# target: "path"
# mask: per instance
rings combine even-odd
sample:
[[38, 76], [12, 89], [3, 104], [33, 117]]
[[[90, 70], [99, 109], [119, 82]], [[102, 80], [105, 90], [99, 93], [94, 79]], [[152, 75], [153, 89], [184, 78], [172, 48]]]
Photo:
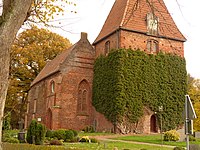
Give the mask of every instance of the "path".
[[100, 136], [93, 136], [90, 138], [95, 138], [101, 141], [105, 141], [118, 142], [130, 143], [137, 144], [148, 145], [152, 146], [165, 147], [169, 148], [173, 148], [176, 146], [166, 145], [157, 144], [149, 143], [141, 142], [129, 141], [114, 139], [111, 138], [115, 138], [123, 136], [130, 136], [134, 134], [125, 135], [117, 134], [115, 135], [110, 135], [102, 136], [104, 135]]

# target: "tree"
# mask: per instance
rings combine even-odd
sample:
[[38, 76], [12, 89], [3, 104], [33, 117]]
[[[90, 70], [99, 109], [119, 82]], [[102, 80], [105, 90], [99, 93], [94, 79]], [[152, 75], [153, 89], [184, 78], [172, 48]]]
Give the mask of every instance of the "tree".
[[11, 0], [13, 1], [7, 0], [3, 0], [3, 12], [0, 21], [0, 46], [1, 44], [0, 51], [0, 119], [1, 117], [0, 124], [0, 142], [1, 144], [1, 139], [3, 115], [8, 86], [9, 69], [10, 57], [10, 50], [9, 50], [16, 35], [19, 29], [24, 22], [25, 19], [27, 15], [27, 13], [31, 5], [32, 0]]
[[[0, 17], [0, 46], [1, 44], [0, 51], [0, 119], [1, 117], [0, 124], [0, 150], [2, 149], [1, 145], [2, 141], [2, 126], [4, 109], [8, 86], [9, 69], [10, 57], [10, 48], [13, 42], [18, 31], [21, 27], [24, 22], [25, 21], [30, 17], [31, 13], [30, 14], [31, 6], [35, 1], [33, 0], [3, 0], [3, 9], [2, 13]], [[53, 2], [56, 0], [44, 0]], [[56, 9], [52, 12], [56, 13]], [[37, 0], [37, 2], [41, 1], [43, 0]], [[41, 7], [42, 10], [46, 9]], [[38, 12], [35, 8], [35, 12]], [[39, 17], [41, 15], [37, 15], [39, 19]], [[45, 8], [48, 9], [48, 7]], [[59, 0], [62, 1], [64, 0]], [[56, 6], [58, 5], [53, 5]]]
[[64, 50], [70, 47], [71, 45], [70, 41], [66, 39], [55, 33], [53, 33], [45, 29], [40, 29], [34, 26], [32, 28], [25, 31], [20, 34], [16, 39], [11, 49], [10, 73], [9, 79], [10, 83], [9, 85], [6, 103], [5, 110], [5, 114], [12, 111], [12, 120], [11, 124], [16, 128], [20, 117], [21, 118], [24, 118], [24, 112], [25, 112], [27, 96], [31, 83], [43, 68], [48, 61], [54, 58]]
[[188, 76], [188, 94], [189, 94], [192, 101], [194, 105], [194, 107], [197, 117], [194, 121], [194, 130], [199, 131], [200, 131], [200, 117], [199, 119], [200, 113], [200, 79], [195, 79], [189, 75]]

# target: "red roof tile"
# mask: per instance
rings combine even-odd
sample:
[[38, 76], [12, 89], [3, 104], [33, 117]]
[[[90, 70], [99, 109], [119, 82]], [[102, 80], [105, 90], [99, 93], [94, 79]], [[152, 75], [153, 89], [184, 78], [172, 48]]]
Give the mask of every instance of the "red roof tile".
[[68, 49], [62, 52], [61, 54], [56, 57], [51, 61], [46, 64], [46, 65], [41, 71], [31, 84], [31, 86], [32, 86], [43, 79], [55, 73], [60, 71], [60, 66], [68, 56], [71, 51], [73, 50], [76, 45], [76, 44], [72, 46]]
[[147, 28], [146, 17], [148, 13], [152, 12], [153, 9], [155, 15], [159, 18], [159, 36], [163, 36], [163, 37], [175, 39], [183, 41], [187, 40], [185, 38], [179, 30], [176, 25], [166, 7], [163, 1], [164, 0], [153, 0], [153, 1], [150, 8], [150, 6], [147, 2], [146, 0], [116, 0], [109, 14], [101, 31], [98, 36], [94, 42], [95, 45], [98, 41], [99, 41], [120, 28], [124, 28], [130, 30], [145, 33], [147, 33]]

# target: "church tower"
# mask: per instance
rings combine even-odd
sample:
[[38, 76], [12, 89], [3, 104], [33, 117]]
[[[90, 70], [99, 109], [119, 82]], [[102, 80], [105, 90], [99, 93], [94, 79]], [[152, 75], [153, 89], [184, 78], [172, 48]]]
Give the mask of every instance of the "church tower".
[[113, 49], [126, 48], [126, 49], [130, 48], [134, 50], [140, 49], [141, 50], [151, 54], [153, 53], [157, 53], [161, 51], [164, 53], [172, 53], [182, 57], [184, 57], [184, 48], [183, 44], [186, 40], [186, 39], [179, 30], [176, 25], [166, 7], [163, 0], [116, 0], [101, 30], [101, 31], [96, 39], [93, 44], [96, 50], [96, 58], [101, 54], [106, 55], [109, 51]]

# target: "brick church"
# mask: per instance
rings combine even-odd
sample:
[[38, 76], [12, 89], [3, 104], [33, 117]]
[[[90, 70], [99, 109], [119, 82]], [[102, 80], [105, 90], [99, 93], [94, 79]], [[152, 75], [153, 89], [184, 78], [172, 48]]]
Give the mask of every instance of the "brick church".
[[[95, 59], [100, 55], [107, 55], [111, 49], [130, 48], [133, 50], [139, 49], [150, 54], [155, 54], [161, 51], [164, 53], [172, 53], [184, 57], [184, 43], [186, 40], [175, 24], [163, 1], [164, 0], [152, 0], [148, 2], [145, 0], [116, 0], [98, 36], [91, 46], [90, 42], [87, 39], [87, 33], [81, 33], [81, 37], [79, 41], [70, 48], [65, 51], [48, 63], [35, 79], [32, 83], [28, 98], [28, 105], [26, 119], [26, 128], [32, 119], [34, 119], [46, 125], [50, 129], [70, 129], [81, 130], [88, 126], [93, 126], [98, 131], [113, 131], [113, 124], [106, 119], [103, 115], [96, 111], [92, 104], [92, 94], [93, 68]], [[159, 130], [157, 126], [155, 114], [149, 108], [144, 108], [144, 116], [140, 119], [138, 128], [141, 132], [146, 133], [155, 132]]]

